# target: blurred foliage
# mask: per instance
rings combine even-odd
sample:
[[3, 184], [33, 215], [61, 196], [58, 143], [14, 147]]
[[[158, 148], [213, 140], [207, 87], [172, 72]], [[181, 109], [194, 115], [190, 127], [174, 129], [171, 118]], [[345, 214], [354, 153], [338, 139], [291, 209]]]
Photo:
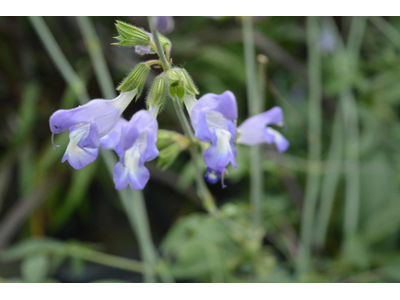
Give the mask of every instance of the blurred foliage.
[[[249, 148], [238, 145], [237, 169], [230, 168], [226, 181], [228, 188], [222, 189], [220, 185], [209, 186], [221, 210], [218, 216], [207, 215], [203, 210], [193, 187], [195, 172], [186, 150], [187, 142], [182, 135], [167, 136], [168, 131], [182, 132], [171, 105], [167, 105], [158, 119], [166, 138], [159, 140], [161, 154], [159, 160], [148, 164], [152, 176], [144, 192], [154, 240], [163, 260], [157, 267], [157, 273], [167, 268], [178, 282], [400, 282], [400, 153], [398, 149], [400, 136], [400, 17], [381, 19], [388, 28], [368, 18], [356, 68], [350, 68], [348, 58], [340, 48], [340, 43], [348, 44], [352, 17], [319, 18], [322, 57], [323, 113], [322, 162], [312, 167], [323, 178], [332, 171], [328, 161], [336, 111], [341, 113], [340, 100], [343, 87], [349, 85], [357, 103], [360, 133], [359, 177], [360, 181], [360, 221], [358, 233], [350, 242], [351, 253], [344, 251], [343, 225], [346, 173], [352, 171], [352, 162], [345, 159], [333, 166], [339, 175], [338, 186], [332, 189], [333, 202], [325, 244], [313, 249], [312, 270], [300, 278], [295, 271], [295, 262], [299, 246], [299, 232], [307, 171], [307, 70], [306, 23], [303, 17], [256, 17], [256, 52], [268, 56], [266, 108], [281, 105], [285, 114], [286, 136], [292, 145], [285, 154], [278, 155], [273, 146], [264, 146], [264, 180], [263, 225], [256, 229], [251, 222], [252, 208], [249, 204]], [[57, 109], [78, 106], [78, 98], [66, 84], [52, 63], [28, 20], [21, 17], [0, 17], [0, 24], [0, 251], [0, 282], [137, 282], [142, 280], [138, 246], [127, 219], [117, 200], [117, 193], [101, 159], [78, 172], [60, 162], [69, 137], [66, 132], [56, 137], [57, 151], [51, 148], [48, 118]], [[201, 94], [232, 91], [238, 100], [239, 116], [238, 124], [247, 118], [245, 72], [240, 18], [175, 17], [175, 30], [168, 37], [173, 44], [172, 53], [175, 64], [188, 70]], [[100, 98], [101, 93], [76, 19], [72, 17], [45, 17], [45, 21], [71, 64], [85, 83], [91, 98]], [[109, 45], [117, 34], [114, 25], [115, 17], [93, 17], [93, 21], [115, 86], [141, 58], [130, 50]], [[143, 96], [123, 114], [128, 118], [145, 105]], [[123, 18], [122, 20], [148, 29], [146, 17]], [[323, 199], [319, 196], [316, 215], [320, 213]]]

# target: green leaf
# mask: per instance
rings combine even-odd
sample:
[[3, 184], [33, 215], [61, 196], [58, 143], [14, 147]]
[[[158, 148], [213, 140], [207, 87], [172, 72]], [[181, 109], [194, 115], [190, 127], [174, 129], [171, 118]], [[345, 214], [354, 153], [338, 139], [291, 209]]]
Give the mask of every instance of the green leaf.
[[32, 256], [31, 256], [26, 259], [22, 262], [21, 268], [21, 272], [23, 277], [26, 282], [35, 283], [41, 282], [45, 280], [50, 267], [50, 263], [46, 255], [42, 254], [37, 254]]

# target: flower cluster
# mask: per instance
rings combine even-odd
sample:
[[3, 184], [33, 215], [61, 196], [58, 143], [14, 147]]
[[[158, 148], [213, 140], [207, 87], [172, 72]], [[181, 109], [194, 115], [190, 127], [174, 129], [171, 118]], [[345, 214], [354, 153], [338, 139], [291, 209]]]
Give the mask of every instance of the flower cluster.
[[[236, 168], [236, 144], [253, 145], [264, 143], [275, 144], [279, 152], [285, 151], [290, 143], [277, 131], [267, 125], [283, 126], [283, 114], [280, 107], [275, 107], [266, 112], [249, 118], [237, 127], [238, 112], [236, 98], [232, 92], [227, 91], [220, 95], [207, 94], [197, 100], [198, 91], [186, 70], [173, 67], [169, 61], [170, 67], [156, 78], [147, 97], [147, 108], [136, 112], [129, 121], [123, 118], [122, 114], [132, 101], [140, 96], [151, 65], [162, 63], [155, 60], [138, 64], [116, 89], [121, 93], [115, 99], [109, 100], [96, 99], [76, 108], [56, 111], [50, 118], [50, 129], [53, 134], [52, 139], [54, 148], [59, 146], [54, 144], [54, 135], [69, 130], [69, 143], [61, 162], [67, 161], [75, 169], [80, 169], [93, 162], [97, 159], [100, 147], [108, 150], [113, 149], [120, 159], [114, 168], [114, 180], [116, 189], [125, 189], [129, 184], [132, 189], [141, 190], [145, 187], [150, 177], [150, 171], [145, 167], [145, 163], [158, 157], [160, 153], [157, 147], [158, 125], [157, 116], [169, 94], [173, 101], [180, 101], [185, 104], [197, 140], [207, 146], [203, 156], [207, 171], [205, 176], [210, 183], [216, 183], [221, 177], [223, 185], [223, 178], [229, 164]], [[136, 54], [158, 54], [152, 34], [134, 26], [118, 21], [116, 26], [119, 33], [117, 45], [135, 47]], [[176, 141], [180, 138], [179, 147], [172, 147], [170, 142], [168, 149], [174, 149], [175, 153], [171, 155], [163, 150], [161, 157], [177, 157], [176, 151], [183, 151], [189, 144], [182, 141], [182, 135], [162, 132]], [[168, 59], [172, 45], [168, 39], [158, 33], [160, 44]]]
[[227, 167], [230, 162], [235, 169], [237, 165], [235, 158], [237, 152], [234, 141], [239, 134], [236, 143], [252, 146], [265, 143], [270, 144], [275, 144], [279, 152], [283, 152], [288, 149], [289, 143], [286, 138], [276, 130], [267, 125], [272, 125], [283, 126], [283, 115], [281, 107], [275, 107], [267, 111], [249, 118], [245, 120], [237, 129], [235, 124], [238, 116], [236, 98], [232, 92], [227, 91], [220, 95], [212, 94], [206, 94], [197, 101], [194, 96], [188, 96], [184, 98], [185, 104], [191, 119], [196, 138], [201, 141], [211, 144], [203, 154], [203, 158], [208, 170], [206, 177], [209, 183], [216, 183], [222, 176], [222, 184], [224, 187], [223, 178]]

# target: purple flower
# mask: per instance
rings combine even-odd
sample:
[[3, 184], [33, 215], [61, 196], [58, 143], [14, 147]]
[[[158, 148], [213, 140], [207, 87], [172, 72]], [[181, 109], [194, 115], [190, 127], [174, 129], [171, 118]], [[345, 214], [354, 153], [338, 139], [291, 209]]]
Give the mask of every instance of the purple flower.
[[100, 139], [100, 144], [102, 148], [107, 150], [114, 149], [117, 145], [121, 139], [122, 134], [124, 127], [128, 124], [127, 120], [121, 117], [120, 117], [117, 122], [113, 129], [105, 136]]
[[272, 125], [283, 126], [283, 113], [281, 107], [273, 107], [272, 109], [249, 118], [242, 123], [238, 128], [239, 136], [237, 140], [237, 144], [254, 145], [260, 144], [262, 143], [275, 144], [277, 148], [280, 153], [286, 151], [289, 146], [289, 142], [284, 136], [274, 129], [267, 126], [268, 125]]
[[[135, 52], [140, 55], [151, 54], [155, 54], [154, 48], [152, 52], [152, 47], [150, 46], [145, 46], [137, 45], [139, 46], [135, 46]], [[152, 42], [152, 34], [148, 32], [145, 33], [150, 37], [150, 39]]]
[[211, 142], [210, 147], [203, 153], [203, 157], [208, 169], [206, 176], [209, 182], [214, 182], [222, 175], [226, 172], [226, 167], [231, 163], [236, 169], [237, 165], [235, 160], [236, 154], [236, 149], [233, 143], [236, 134], [236, 130], [234, 122], [237, 118], [237, 106], [235, 97], [232, 92], [227, 91], [220, 95], [212, 94], [207, 94], [202, 97], [196, 102], [194, 96], [185, 96], [184, 101], [191, 117], [191, 121], [194, 129], [196, 138], [203, 142]]
[[125, 189], [129, 183], [132, 189], [138, 190], [142, 190], [145, 186], [150, 178], [150, 174], [148, 170], [144, 165], [145, 162], [153, 160], [160, 154], [156, 147], [158, 124], [155, 118], [147, 110], [141, 110], [133, 115], [130, 121], [123, 127], [121, 140], [115, 148], [115, 149], [121, 160], [114, 166], [114, 180], [116, 188], [120, 190]]
[[[69, 129], [70, 133], [69, 135], [70, 141], [61, 162], [68, 161], [73, 168], [80, 169], [97, 159], [98, 153], [98, 149], [100, 145], [100, 139], [108, 134], [114, 127], [117, 123], [122, 113], [137, 94], [137, 89], [123, 93], [113, 100], [106, 100], [96, 99], [91, 101], [86, 104], [73, 109], [56, 111], [50, 118], [49, 122], [51, 131], [53, 133], [52, 142], [55, 135]], [[53, 142], [54, 148], [59, 146]]]
[[167, 34], [171, 32], [174, 28], [174, 21], [173, 17], [169, 16], [157, 16], [156, 19], [156, 26], [158, 31], [164, 34]]

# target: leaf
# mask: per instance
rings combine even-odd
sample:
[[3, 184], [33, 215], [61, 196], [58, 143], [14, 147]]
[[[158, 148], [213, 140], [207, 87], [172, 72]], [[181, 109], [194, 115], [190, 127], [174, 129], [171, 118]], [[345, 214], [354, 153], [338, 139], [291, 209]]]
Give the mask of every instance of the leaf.
[[42, 254], [38, 254], [29, 257], [22, 262], [21, 269], [22, 276], [26, 282], [35, 283], [41, 282], [45, 280], [50, 267], [50, 263], [46, 255]]

